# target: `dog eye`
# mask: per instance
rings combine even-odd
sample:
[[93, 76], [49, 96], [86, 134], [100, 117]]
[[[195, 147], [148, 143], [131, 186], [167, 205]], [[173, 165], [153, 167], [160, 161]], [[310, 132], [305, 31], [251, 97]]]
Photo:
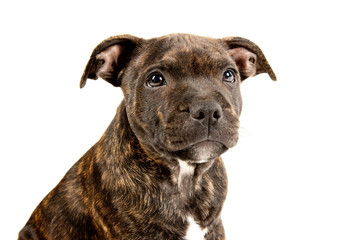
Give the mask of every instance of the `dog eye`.
[[236, 76], [234, 71], [229, 69], [225, 71], [223, 75], [223, 80], [224, 82], [233, 83], [234, 83], [236, 79], [235, 75]]
[[157, 73], [150, 75], [150, 76], [147, 81], [146, 84], [149, 87], [159, 87], [167, 84], [166, 83], [164, 76], [158, 73]]
[[256, 60], [255, 57], [250, 57], [249, 60], [250, 63], [255, 64]]

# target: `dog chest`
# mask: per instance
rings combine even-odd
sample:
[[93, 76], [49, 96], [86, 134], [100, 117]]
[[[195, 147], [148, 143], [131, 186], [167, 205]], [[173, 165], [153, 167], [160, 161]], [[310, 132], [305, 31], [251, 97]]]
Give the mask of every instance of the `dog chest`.
[[187, 233], [185, 239], [188, 240], [199, 240], [204, 239], [204, 237], [207, 232], [207, 228], [203, 229], [201, 228], [199, 224], [197, 224], [192, 216], [189, 216], [187, 220], [188, 220], [188, 224], [189, 224], [187, 229]]

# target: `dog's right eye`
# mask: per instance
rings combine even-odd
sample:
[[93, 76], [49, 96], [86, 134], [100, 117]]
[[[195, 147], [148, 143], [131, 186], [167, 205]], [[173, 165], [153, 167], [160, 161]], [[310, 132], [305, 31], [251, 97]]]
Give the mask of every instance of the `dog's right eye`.
[[236, 81], [236, 77], [235, 77], [236, 75], [234, 71], [235, 70], [228, 69], [224, 72], [223, 76], [223, 80], [224, 82], [233, 83]]
[[163, 75], [158, 73], [157, 73], [150, 75], [150, 76], [147, 81], [146, 84], [146, 86], [151, 87], [159, 87], [165, 85], [166, 85], [166, 83], [165, 79]]

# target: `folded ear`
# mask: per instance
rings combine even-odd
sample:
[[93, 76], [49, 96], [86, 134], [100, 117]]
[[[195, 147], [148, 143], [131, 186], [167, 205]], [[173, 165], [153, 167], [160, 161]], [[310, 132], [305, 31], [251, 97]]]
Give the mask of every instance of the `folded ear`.
[[251, 77], [261, 73], [267, 73], [272, 80], [276, 81], [276, 76], [260, 48], [254, 43], [244, 38], [238, 37], [229, 37], [227, 38], [223, 38], [224, 43], [228, 46], [229, 52], [235, 61], [238, 67], [242, 80], [242, 81], [249, 77]]
[[129, 35], [121, 35], [108, 38], [101, 42], [93, 51], [83, 73], [80, 84], [80, 88], [84, 87], [88, 78], [96, 80], [99, 77], [105, 80], [115, 86], [121, 86], [121, 78], [122, 70], [126, 67], [128, 63], [131, 59], [134, 53], [134, 50], [141, 45], [144, 41], [144, 39], [139, 38]]

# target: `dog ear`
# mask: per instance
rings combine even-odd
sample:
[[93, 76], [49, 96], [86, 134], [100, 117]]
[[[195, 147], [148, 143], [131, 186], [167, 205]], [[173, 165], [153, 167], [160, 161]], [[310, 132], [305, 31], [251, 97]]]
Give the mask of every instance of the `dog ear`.
[[93, 51], [82, 75], [80, 84], [80, 88], [84, 87], [88, 78], [95, 80], [100, 77], [110, 83], [114, 86], [121, 86], [121, 76], [122, 71], [127, 65], [131, 58], [134, 53], [134, 50], [142, 44], [146, 40], [129, 35], [120, 35], [108, 38], [101, 42]]
[[267, 73], [272, 80], [276, 81], [276, 76], [260, 48], [254, 43], [244, 38], [238, 37], [230, 37], [222, 39], [228, 47], [228, 51], [235, 61], [238, 67], [242, 80], [242, 81], [249, 77], [251, 77], [261, 73]]

